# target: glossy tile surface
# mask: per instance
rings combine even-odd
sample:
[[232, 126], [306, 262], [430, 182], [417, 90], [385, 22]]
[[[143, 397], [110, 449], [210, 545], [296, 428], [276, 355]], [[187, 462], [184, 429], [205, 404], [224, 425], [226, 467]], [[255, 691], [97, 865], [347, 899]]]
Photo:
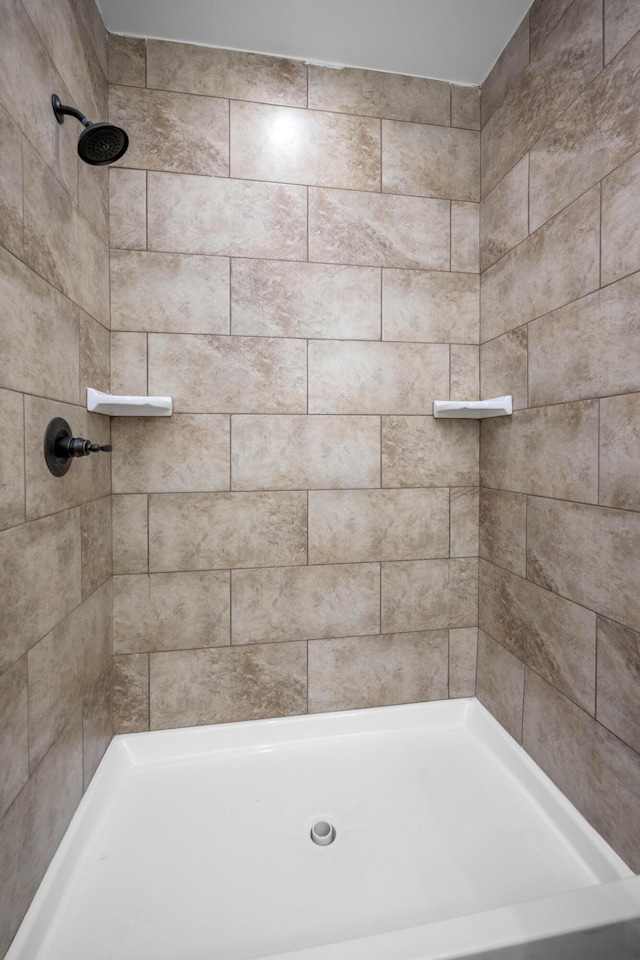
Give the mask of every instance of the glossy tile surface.
[[466, 273], [428, 272], [413, 270], [389, 270], [382, 271], [382, 339], [403, 341], [477, 343], [479, 336], [479, 279]]
[[382, 568], [382, 630], [386, 632], [399, 632], [429, 629], [457, 628], [474, 625], [476, 621], [478, 597], [477, 560], [471, 559], [439, 560], [431, 560], [383, 563]]
[[444, 421], [426, 417], [384, 417], [382, 421], [382, 486], [387, 487], [411, 487], [451, 485], [471, 485], [477, 483], [478, 477], [479, 439], [478, 424], [470, 421]]
[[414, 124], [385, 120], [382, 124], [382, 190], [389, 193], [474, 201], [479, 201], [480, 144], [479, 134], [473, 131], [422, 124]]
[[346, 67], [339, 69], [309, 64], [309, 108], [316, 110], [330, 110], [335, 112], [442, 125], [448, 126], [450, 122], [450, 100], [449, 85], [440, 81], [376, 71], [355, 69]]

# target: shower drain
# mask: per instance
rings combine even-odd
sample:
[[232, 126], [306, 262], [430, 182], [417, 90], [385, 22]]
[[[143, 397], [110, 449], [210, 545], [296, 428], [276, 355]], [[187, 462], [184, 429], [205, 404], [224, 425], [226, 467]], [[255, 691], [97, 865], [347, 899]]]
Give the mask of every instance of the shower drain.
[[336, 832], [334, 826], [326, 821], [317, 821], [312, 827], [310, 833], [311, 838], [314, 843], [321, 846], [325, 846], [330, 844], [336, 839]]

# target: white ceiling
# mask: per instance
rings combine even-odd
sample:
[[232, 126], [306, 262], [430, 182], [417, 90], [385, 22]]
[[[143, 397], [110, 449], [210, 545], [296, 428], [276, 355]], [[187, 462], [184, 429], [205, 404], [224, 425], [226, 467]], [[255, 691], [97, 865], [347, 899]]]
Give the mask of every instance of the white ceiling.
[[174, 40], [284, 56], [309, 61], [367, 68], [470, 84], [482, 83], [533, 0], [97, 0], [108, 30], [114, 33]]

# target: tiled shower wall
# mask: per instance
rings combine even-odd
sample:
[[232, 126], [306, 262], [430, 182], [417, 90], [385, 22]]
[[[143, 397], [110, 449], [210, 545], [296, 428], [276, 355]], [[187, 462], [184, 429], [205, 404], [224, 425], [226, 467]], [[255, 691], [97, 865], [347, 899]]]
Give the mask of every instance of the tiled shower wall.
[[481, 396], [512, 392], [516, 409], [511, 419], [483, 422], [481, 432], [479, 697], [632, 867], [640, 870], [640, 399], [640, 43], [640, 3], [619, 0], [536, 1], [483, 87], [481, 242]]
[[97, 118], [107, 112], [107, 33], [92, 1], [0, 0], [0, 420], [3, 438], [0, 459], [0, 953], [2, 957], [111, 736], [109, 665], [111, 654], [111, 529], [110, 470], [107, 456], [77, 463], [63, 481], [47, 472], [42, 452], [45, 425], [54, 415], [66, 418], [78, 434], [108, 443], [109, 420], [86, 415], [83, 387], [88, 383], [109, 386], [108, 204], [106, 171], [79, 163], [76, 152], [79, 124], [72, 119], [58, 126], [49, 103], [53, 92]]
[[479, 98], [477, 89], [388, 74], [310, 67], [298, 62], [189, 45], [110, 37], [110, 117], [130, 131], [131, 150], [110, 172], [112, 390], [174, 396], [173, 419], [113, 421], [115, 730], [130, 731], [462, 696], [475, 690], [477, 611], [478, 423], [433, 421], [432, 399], [479, 396]]

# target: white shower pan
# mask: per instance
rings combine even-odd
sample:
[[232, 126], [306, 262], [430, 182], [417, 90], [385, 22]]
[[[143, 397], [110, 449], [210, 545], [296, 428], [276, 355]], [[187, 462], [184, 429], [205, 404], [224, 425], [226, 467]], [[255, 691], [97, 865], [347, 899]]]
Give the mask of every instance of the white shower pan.
[[[113, 740], [72, 822], [8, 954], [6, 960], [246, 960], [266, 957], [293, 960], [430, 960], [465, 957], [622, 959], [627, 929], [640, 914], [640, 881], [475, 698], [379, 709], [120, 736]], [[333, 828], [336, 838], [326, 846], [312, 841], [311, 830], [320, 822]], [[544, 944], [563, 944], [546, 953]]]

